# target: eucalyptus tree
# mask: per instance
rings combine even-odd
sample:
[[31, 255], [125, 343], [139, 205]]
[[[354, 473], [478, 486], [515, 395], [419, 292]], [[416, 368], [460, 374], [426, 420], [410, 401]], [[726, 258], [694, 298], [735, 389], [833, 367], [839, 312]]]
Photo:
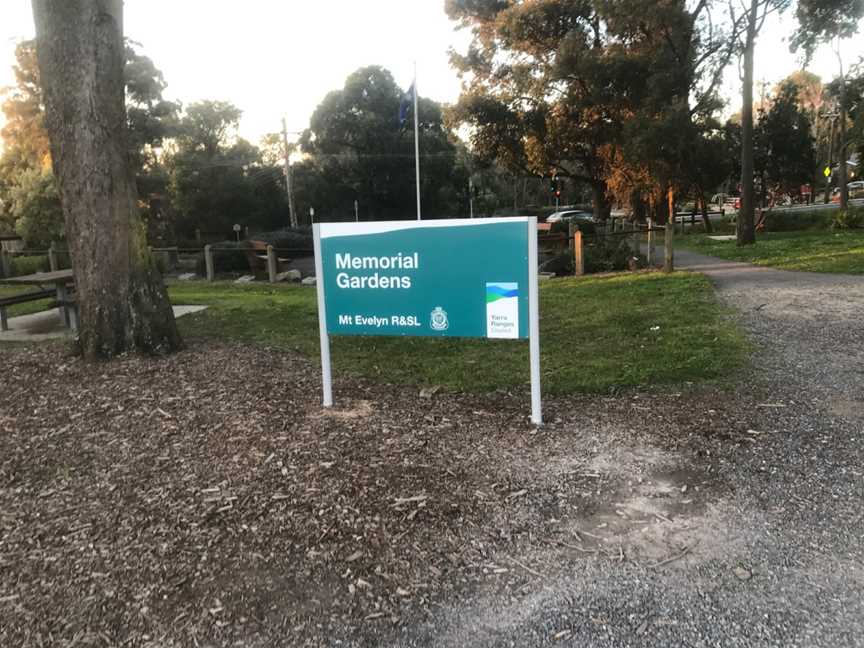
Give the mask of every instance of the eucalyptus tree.
[[147, 245], [144, 226], [138, 210], [134, 173], [129, 159], [124, 74], [125, 48], [122, 33], [122, 0], [33, 0], [38, 62], [52, 162], [58, 180], [80, 314], [79, 345], [86, 358], [108, 357], [127, 352], [164, 353], [178, 349], [182, 345], [161, 275]]

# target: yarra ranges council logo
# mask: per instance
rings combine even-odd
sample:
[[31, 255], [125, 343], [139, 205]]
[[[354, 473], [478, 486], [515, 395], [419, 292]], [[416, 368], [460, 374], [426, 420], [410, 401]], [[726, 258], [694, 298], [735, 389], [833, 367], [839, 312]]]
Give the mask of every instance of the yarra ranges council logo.
[[447, 313], [439, 306], [431, 311], [430, 320], [430, 325], [433, 330], [438, 331], [444, 331], [448, 329], [449, 323]]

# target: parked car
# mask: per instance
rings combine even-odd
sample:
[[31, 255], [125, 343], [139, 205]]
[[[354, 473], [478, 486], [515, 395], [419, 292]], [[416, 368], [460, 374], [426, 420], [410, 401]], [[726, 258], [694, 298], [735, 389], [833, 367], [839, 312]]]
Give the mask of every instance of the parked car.
[[736, 210], [740, 209], [740, 197], [733, 195], [720, 193], [722, 194], [715, 194], [712, 198], [710, 202], [715, 209]]
[[[847, 184], [848, 194], [849, 199], [853, 199], [864, 198], [864, 181], [854, 181]], [[840, 191], [839, 187], [833, 190], [831, 200], [834, 203], [840, 203]]]
[[549, 223], [566, 222], [572, 221], [576, 222], [581, 221], [594, 223], [594, 219], [592, 214], [588, 212], [580, 210], [567, 210], [553, 213], [547, 217], [545, 222]]

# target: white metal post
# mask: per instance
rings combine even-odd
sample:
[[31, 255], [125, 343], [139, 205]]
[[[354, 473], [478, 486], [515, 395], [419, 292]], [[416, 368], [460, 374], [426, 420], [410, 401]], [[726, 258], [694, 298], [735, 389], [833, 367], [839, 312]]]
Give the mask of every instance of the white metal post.
[[333, 403], [332, 392], [332, 381], [329, 336], [327, 330], [324, 290], [323, 262], [321, 250], [320, 231], [320, 224], [313, 224], [313, 241], [315, 260], [316, 280], [319, 326], [320, 349], [322, 372], [323, 407], [332, 407]]
[[540, 363], [539, 318], [538, 271], [537, 222], [536, 217], [530, 217], [527, 222], [528, 232], [528, 285], [529, 307], [529, 343], [531, 386], [531, 422], [538, 426], [542, 424], [541, 386]]

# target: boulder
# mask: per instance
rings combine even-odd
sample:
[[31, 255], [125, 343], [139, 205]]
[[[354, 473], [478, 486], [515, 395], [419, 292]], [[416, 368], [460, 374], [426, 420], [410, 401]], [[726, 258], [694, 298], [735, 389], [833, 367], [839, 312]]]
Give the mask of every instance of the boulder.
[[312, 286], [316, 285], [316, 277], [312, 276], [302, 279], [301, 284], [303, 285]]
[[289, 281], [294, 282], [300, 282], [302, 278], [302, 275], [300, 271], [295, 269], [291, 269], [277, 274], [276, 277], [277, 282]]
[[235, 284], [241, 284], [250, 283], [255, 280], [255, 275], [243, 275], [234, 281]]

